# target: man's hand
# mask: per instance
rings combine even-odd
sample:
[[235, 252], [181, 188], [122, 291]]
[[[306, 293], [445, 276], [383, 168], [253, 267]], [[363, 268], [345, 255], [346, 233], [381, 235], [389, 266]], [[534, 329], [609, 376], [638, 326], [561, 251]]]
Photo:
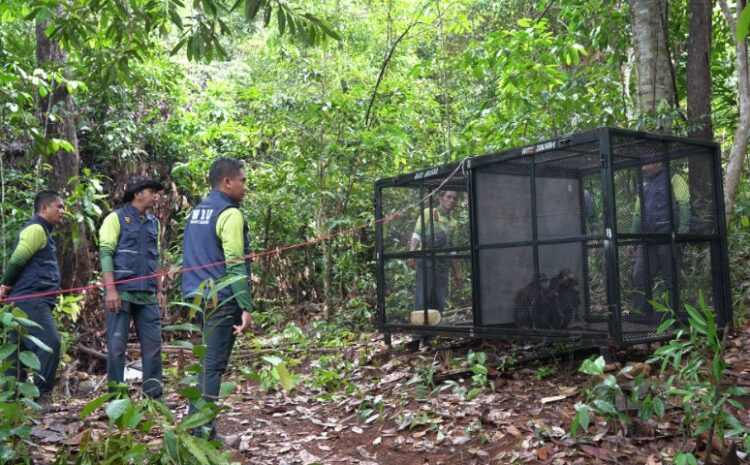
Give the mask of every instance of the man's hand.
[[163, 291], [164, 290], [159, 290], [156, 295], [157, 297], [157, 303], [160, 310], [164, 310], [165, 309], [166, 301], [165, 295]]
[[456, 283], [456, 288], [460, 290], [464, 288], [464, 283], [461, 275], [454, 275], [455, 285]]
[[252, 317], [250, 312], [244, 311], [242, 313], [242, 321], [240, 325], [233, 325], [234, 331], [234, 335], [239, 335], [249, 330], [252, 326]]
[[105, 309], [115, 313], [119, 312], [121, 308], [121, 302], [119, 294], [114, 286], [106, 286], [105, 304]]
[[4, 300], [12, 290], [12, 287], [5, 285], [0, 285], [0, 300]]

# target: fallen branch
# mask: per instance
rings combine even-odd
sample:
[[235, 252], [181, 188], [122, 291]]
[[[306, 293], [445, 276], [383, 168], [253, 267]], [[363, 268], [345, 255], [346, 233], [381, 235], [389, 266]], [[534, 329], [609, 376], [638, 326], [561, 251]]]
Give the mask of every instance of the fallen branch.
[[106, 360], [107, 356], [103, 353], [94, 349], [84, 346], [81, 344], [77, 344], [74, 348], [79, 351], [84, 353], [95, 357], [98, 358]]

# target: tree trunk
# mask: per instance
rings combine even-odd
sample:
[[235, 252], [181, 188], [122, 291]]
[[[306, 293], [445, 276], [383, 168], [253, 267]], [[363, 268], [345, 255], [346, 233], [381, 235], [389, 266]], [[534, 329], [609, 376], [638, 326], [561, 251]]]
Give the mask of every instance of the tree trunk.
[[719, 0], [719, 4], [730, 29], [735, 46], [739, 107], [739, 115], [738, 124], [730, 151], [729, 164], [728, 162], [724, 190], [724, 197], [726, 221], [729, 224], [737, 193], [740, 179], [748, 147], [748, 140], [750, 136], [750, 71], [747, 41], [738, 41], [736, 24], [742, 11], [746, 4], [745, 0], [741, 0], [737, 2], [735, 15], [733, 15], [726, 0]]
[[674, 104], [674, 98], [667, 38], [667, 0], [629, 0], [636, 73], [637, 77], [636, 94], [636, 100], [639, 110], [650, 115], [654, 114], [660, 102], [666, 102], [671, 108]]
[[[80, 161], [76, 128], [74, 103], [64, 84], [52, 83], [52, 88], [48, 95], [39, 99], [39, 109], [40, 121], [45, 127], [45, 134], [47, 139], [57, 138], [66, 140], [73, 146], [73, 152], [60, 150], [49, 156], [50, 167], [48, 187], [59, 192], [65, 199], [75, 188], [75, 182], [69, 183], [69, 179], [80, 175]], [[89, 241], [83, 224], [66, 224], [61, 230], [58, 251], [62, 287], [78, 286], [87, 282], [91, 278], [92, 262], [89, 253]], [[39, 68], [58, 70], [64, 73], [67, 65], [67, 56], [57, 43], [47, 37], [45, 31], [49, 24], [48, 21], [38, 22], [36, 29], [36, 57]], [[72, 241], [73, 236], [79, 238], [77, 246]], [[55, 118], [49, 118], [54, 114]]]
[[[711, 85], [710, 60], [712, 0], [690, 0], [690, 28], [688, 48], [687, 69], [688, 82], [687, 89], [687, 117], [690, 137], [698, 139], [713, 140], [711, 100]], [[708, 213], [712, 204], [711, 163], [708, 157], [690, 157], [689, 162], [689, 185], [692, 213], [691, 232], [700, 233], [710, 232], [712, 222]]]

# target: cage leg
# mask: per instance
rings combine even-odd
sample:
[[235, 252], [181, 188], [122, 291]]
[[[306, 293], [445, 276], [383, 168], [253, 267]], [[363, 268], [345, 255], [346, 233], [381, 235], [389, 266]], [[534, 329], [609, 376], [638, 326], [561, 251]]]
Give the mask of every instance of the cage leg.
[[599, 354], [603, 357], [606, 363], [611, 363], [614, 361], [613, 358], [614, 352], [610, 346], [601, 346], [597, 349], [599, 350]]
[[384, 333], [384, 341], [389, 351], [392, 347], [392, 342], [391, 333]]

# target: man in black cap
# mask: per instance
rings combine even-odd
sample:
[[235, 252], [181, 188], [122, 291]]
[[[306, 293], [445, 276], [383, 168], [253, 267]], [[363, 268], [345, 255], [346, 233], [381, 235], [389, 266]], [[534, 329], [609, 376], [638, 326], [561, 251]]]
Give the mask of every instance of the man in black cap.
[[125, 355], [131, 317], [135, 323], [135, 329], [141, 345], [144, 394], [156, 399], [162, 395], [161, 333], [160, 310], [164, 308], [165, 302], [161, 278], [153, 276], [158, 273], [160, 222], [148, 211], [155, 203], [158, 193], [164, 186], [150, 178], [138, 175], [128, 182], [123, 198], [124, 205], [106, 217], [99, 231], [101, 264], [106, 292], [105, 299], [107, 334], [107, 374], [109, 382], [122, 383], [124, 379]]

